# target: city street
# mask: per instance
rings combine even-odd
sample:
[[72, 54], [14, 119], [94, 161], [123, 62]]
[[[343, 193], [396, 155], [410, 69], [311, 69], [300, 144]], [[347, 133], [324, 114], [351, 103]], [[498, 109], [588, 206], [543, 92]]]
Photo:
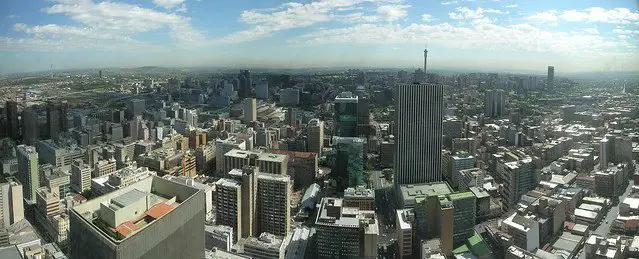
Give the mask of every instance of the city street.
[[610, 226], [617, 216], [619, 212], [619, 205], [624, 199], [626, 196], [627, 198], [632, 189], [633, 184], [634, 183], [630, 182], [624, 193], [619, 197], [619, 204], [610, 208], [606, 215], [602, 220], [602, 221], [599, 226], [598, 226], [594, 232], [596, 234], [604, 237], [608, 235], [610, 232]]

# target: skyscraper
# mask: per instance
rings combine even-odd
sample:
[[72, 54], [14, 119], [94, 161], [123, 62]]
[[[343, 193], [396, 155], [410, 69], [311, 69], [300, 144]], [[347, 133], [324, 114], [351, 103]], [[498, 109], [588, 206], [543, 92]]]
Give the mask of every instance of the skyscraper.
[[424, 74], [427, 74], [427, 57], [428, 51], [426, 47], [424, 50], [424, 66], [423, 71], [424, 69]]
[[307, 129], [308, 134], [307, 135], [308, 142], [307, 150], [310, 152], [314, 152], [321, 156], [324, 138], [324, 122], [319, 119], [313, 119], [308, 122]]
[[243, 122], [248, 125], [250, 122], [258, 120], [257, 119], [257, 108], [256, 99], [254, 98], [245, 98], [243, 101], [243, 106], [244, 120]]
[[506, 101], [505, 92], [500, 89], [498, 90], [488, 90], [485, 95], [485, 117], [502, 117], [505, 113], [505, 105]]
[[9, 137], [15, 140], [19, 137], [18, 113], [17, 108], [17, 102], [13, 101], [8, 101], [6, 102], [7, 124], [7, 133]]
[[342, 190], [348, 187], [357, 187], [355, 186], [366, 184], [367, 179], [364, 179], [364, 175], [363, 160], [365, 139], [356, 137], [341, 137], [335, 136], [333, 139], [333, 149], [335, 153], [335, 159], [334, 166], [331, 171], [336, 177], [337, 183], [337, 190]]
[[290, 213], [291, 193], [291, 182], [288, 175], [280, 175], [276, 174], [260, 173], [257, 180], [257, 203], [258, 225], [259, 233], [267, 232], [278, 236], [285, 237], [290, 233]]
[[335, 136], [344, 137], [357, 137], [358, 111], [358, 97], [353, 95], [351, 92], [343, 92], [335, 98], [334, 105], [334, 112]]
[[23, 111], [22, 118], [23, 142], [28, 145], [35, 146], [37, 142], [39, 134], [38, 121], [38, 115], [34, 108], [27, 108]]
[[548, 66], [547, 79], [547, 83], [548, 87], [554, 87], [554, 66]]
[[408, 184], [441, 181], [442, 177], [441, 167], [443, 101], [443, 86], [438, 84], [398, 84], [395, 107], [396, 125], [395, 155], [394, 168], [396, 180], [396, 184]]
[[241, 70], [238, 76], [239, 82], [238, 97], [241, 99], [247, 98], [247, 97], [251, 96], [252, 88], [252, 82], [251, 75], [249, 70]]
[[18, 177], [23, 187], [23, 195], [26, 200], [35, 202], [36, 195], [36, 191], [40, 186], [39, 178], [38, 161], [38, 154], [33, 146], [20, 145], [17, 147], [18, 169]]
[[46, 109], [48, 137], [51, 139], [54, 139], [58, 137], [62, 131], [65, 131], [68, 127], [68, 120], [67, 116], [68, 104], [65, 102], [61, 103], [53, 102], [49, 102]]
[[23, 192], [22, 186], [16, 178], [12, 177], [6, 178], [6, 182], [0, 183], [0, 228], [6, 228], [15, 223], [23, 219], [24, 219]]

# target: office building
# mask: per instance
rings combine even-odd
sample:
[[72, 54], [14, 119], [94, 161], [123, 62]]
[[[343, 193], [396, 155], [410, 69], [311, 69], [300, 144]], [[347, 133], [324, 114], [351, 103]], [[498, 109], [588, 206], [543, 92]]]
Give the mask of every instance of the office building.
[[256, 84], [255, 90], [255, 94], [256, 98], [263, 100], [268, 100], [269, 98], [269, 86], [268, 82], [260, 82]]
[[456, 247], [463, 244], [467, 239], [473, 235], [476, 217], [476, 200], [474, 194], [469, 191], [465, 192], [450, 194], [447, 196], [452, 203], [453, 207], [453, 245]]
[[23, 143], [27, 145], [35, 146], [38, 140], [39, 136], [39, 129], [38, 120], [39, 122], [37, 111], [33, 107], [29, 107], [24, 110], [22, 114], [22, 121]]
[[71, 258], [173, 258], [204, 258], [205, 245], [204, 232], [205, 213], [202, 205], [204, 201], [204, 193], [197, 189], [154, 176], [142, 180], [124, 188], [102, 196], [97, 197], [85, 203], [73, 207], [70, 211], [70, 230], [69, 241]]
[[229, 226], [234, 229], [235, 233], [234, 237], [236, 238], [240, 236], [243, 230], [242, 227], [242, 219], [244, 216], [242, 213], [242, 195], [241, 182], [233, 179], [222, 178], [217, 181], [215, 185], [216, 187], [215, 205], [216, 211], [215, 216], [216, 224], [221, 225]]
[[394, 168], [396, 184], [409, 184], [441, 181], [442, 177], [441, 169], [442, 129], [443, 107], [443, 86], [436, 84], [398, 84], [397, 89], [397, 94], [395, 108], [396, 124], [395, 149]]
[[144, 99], [134, 99], [129, 102], [128, 101], [126, 113], [128, 117], [129, 118], [133, 118], [140, 115], [143, 115], [145, 110], [146, 110], [146, 104]]
[[488, 90], [485, 95], [485, 113], [484, 111], [486, 117], [501, 117], [506, 114], [505, 111], [506, 96], [504, 90], [498, 89], [496, 90]]
[[411, 258], [413, 253], [413, 228], [412, 224], [414, 215], [411, 210], [407, 209], [403, 210], [396, 210], [396, 233], [398, 248], [398, 258]]
[[246, 142], [242, 139], [234, 136], [230, 136], [226, 139], [216, 139], [215, 144], [215, 159], [216, 171], [218, 176], [223, 177], [229, 171], [224, 171], [225, 167], [224, 168], [225, 154], [234, 149], [247, 150], [246, 145], [247, 146]]
[[55, 166], [56, 167], [61, 167], [69, 165], [76, 159], [80, 159], [84, 158], [85, 150], [82, 148], [76, 145], [74, 141], [69, 139], [50, 139], [46, 140], [42, 140], [38, 141], [38, 146], [37, 150], [39, 155], [40, 163], [47, 163]]
[[20, 145], [16, 148], [17, 150], [18, 166], [18, 180], [22, 183], [23, 189], [23, 195], [25, 200], [35, 203], [36, 194], [36, 190], [40, 187], [40, 180], [38, 164], [38, 154], [33, 146]]
[[355, 187], [350, 187], [345, 190], [344, 191], [343, 205], [346, 207], [356, 207], [362, 210], [370, 210], [375, 211], [375, 195], [373, 189], [368, 189], [363, 185]]
[[17, 140], [19, 137], [19, 126], [18, 113], [17, 102], [15, 101], [7, 101], [6, 104], [6, 108], [5, 106], [7, 117], [7, 136], [12, 139]]
[[363, 211], [356, 208], [344, 207], [341, 199], [335, 198], [322, 198], [315, 223], [316, 229], [316, 238], [317, 256], [323, 258], [364, 258], [368, 259], [377, 258], [377, 244], [379, 236], [379, 225], [374, 211]]
[[243, 254], [251, 258], [260, 259], [285, 259], [286, 248], [288, 247], [290, 238], [286, 237], [282, 237], [270, 234], [271, 233], [262, 233], [257, 237], [249, 237], [241, 241], [240, 244], [243, 248]]
[[311, 119], [307, 125], [307, 150], [310, 152], [314, 152], [321, 156], [323, 147], [324, 137], [324, 122], [319, 119]]
[[70, 183], [70, 174], [71, 166], [64, 166], [66, 167], [61, 167], [53, 169], [50, 174], [44, 176], [45, 180], [44, 185], [52, 190], [57, 190], [59, 196], [61, 200], [72, 193]]
[[49, 102], [46, 107], [47, 123], [48, 137], [51, 139], [55, 139], [59, 137], [60, 133], [68, 129], [68, 117], [67, 119], [68, 104], [65, 102], [60, 103], [56, 102]]
[[460, 153], [454, 155], [449, 152], [444, 152], [443, 157], [443, 173], [446, 177], [452, 187], [456, 189], [459, 187], [461, 178], [460, 174], [460, 170], [469, 169], [475, 167], [475, 158], [467, 153], [460, 152]]
[[278, 154], [262, 152], [258, 152], [246, 151], [238, 149], [233, 149], [225, 154], [224, 163], [224, 171], [228, 172], [234, 169], [240, 169], [246, 166], [256, 166], [263, 172], [272, 174], [285, 175], [287, 174], [288, 160], [288, 156], [284, 154]]
[[513, 244], [528, 251], [534, 251], [539, 245], [539, 225], [537, 221], [521, 215], [514, 213], [502, 221], [502, 230], [512, 236]]
[[23, 192], [23, 187], [17, 179], [13, 177], [5, 178], [6, 182], [0, 183], [0, 229], [4, 229], [17, 222], [21, 221], [24, 217]]
[[116, 171], [110, 174], [95, 178], [91, 179], [91, 190], [92, 194], [96, 195], [104, 195], [111, 192], [124, 188], [142, 180], [157, 175], [156, 171], [152, 171], [145, 167], [138, 167], [134, 164]]
[[284, 88], [286, 89], [281, 89], [279, 93], [280, 93], [279, 99], [280, 101], [280, 105], [285, 106], [295, 106], [299, 104], [300, 100], [300, 90], [296, 88]]
[[238, 76], [239, 83], [238, 90], [238, 96], [241, 100], [242, 99], [249, 97], [252, 95], [252, 80], [251, 75], [249, 70], [241, 70]]
[[291, 182], [288, 175], [281, 175], [264, 173], [260, 173], [257, 180], [257, 197], [258, 229], [258, 233], [262, 233], [266, 232], [285, 238], [289, 233], [291, 220], [290, 216], [291, 192]]
[[554, 66], [548, 66], [547, 79], [547, 84], [549, 88], [555, 87], [554, 86]]
[[354, 137], [341, 137], [335, 136], [333, 139], [333, 151], [335, 159], [334, 166], [332, 169], [337, 182], [337, 190], [343, 190], [349, 187], [354, 187], [366, 184], [367, 179], [364, 179], [364, 149], [365, 139]]
[[317, 153], [309, 152], [301, 152], [282, 150], [269, 150], [268, 153], [287, 155], [289, 159], [287, 167], [287, 174], [292, 177], [294, 184], [294, 189], [299, 190], [307, 187], [314, 183], [316, 174], [318, 171], [318, 157]]
[[358, 97], [354, 95], [350, 92], [342, 92], [335, 98], [334, 105], [334, 135], [341, 137], [358, 137], [357, 127], [358, 123]]
[[361, 97], [363, 98], [358, 98], [357, 103], [357, 111], [358, 115], [357, 122], [357, 132], [358, 136], [364, 135], [368, 136], [372, 133], [369, 128], [370, 120], [370, 99], [365, 97]]
[[233, 228], [229, 226], [221, 225], [205, 225], [205, 239], [206, 249], [208, 250], [216, 248], [226, 251], [231, 251], [231, 247], [233, 246], [235, 237]]
[[60, 213], [60, 199], [59, 193], [57, 189], [52, 189], [46, 186], [39, 188], [36, 192], [36, 207], [39, 213], [45, 217], [45, 218]]
[[504, 186], [504, 198], [503, 205], [507, 208], [513, 208], [520, 199], [522, 195], [535, 188], [537, 184], [537, 182], [534, 164], [531, 157], [522, 154], [506, 153], [505, 157], [500, 159], [496, 162], [496, 168], [497, 176], [503, 180]]
[[70, 183], [71, 189], [78, 193], [82, 193], [85, 191], [90, 190], [91, 186], [91, 174], [92, 170], [90, 166], [84, 163], [82, 159], [75, 159], [71, 166], [71, 170]]
[[256, 99], [254, 98], [245, 98], [243, 101], [243, 110], [244, 116], [243, 123], [247, 124], [248, 125], [252, 122], [257, 120], [257, 106]]
[[92, 171], [92, 177], [94, 178], [104, 176], [112, 173], [116, 171], [116, 162], [114, 158], [111, 158], [107, 160], [99, 160], [95, 162]]
[[238, 237], [245, 238], [251, 236], [256, 236], [258, 234], [257, 210], [257, 206], [256, 206], [258, 178], [259, 172], [258, 168], [253, 166], [246, 166], [237, 174], [231, 174], [233, 171], [228, 174], [240, 181], [241, 197], [242, 200], [241, 205], [241, 221], [242, 227]]

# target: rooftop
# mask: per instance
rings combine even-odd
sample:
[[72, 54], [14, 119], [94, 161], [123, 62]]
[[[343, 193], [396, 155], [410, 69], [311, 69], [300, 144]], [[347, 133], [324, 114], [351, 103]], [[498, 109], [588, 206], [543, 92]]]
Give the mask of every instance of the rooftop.
[[408, 204], [414, 204], [416, 199], [422, 199], [428, 196], [435, 196], [444, 195], [452, 193], [452, 189], [444, 182], [432, 182], [430, 183], [414, 184], [410, 184], [400, 185], [404, 206]]

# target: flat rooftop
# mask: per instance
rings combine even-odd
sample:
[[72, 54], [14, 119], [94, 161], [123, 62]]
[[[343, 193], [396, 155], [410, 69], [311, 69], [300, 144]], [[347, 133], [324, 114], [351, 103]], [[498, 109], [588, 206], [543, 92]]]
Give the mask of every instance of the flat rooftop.
[[451, 194], [452, 190], [448, 184], [444, 182], [430, 182], [432, 183], [412, 184], [408, 184], [400, 185], [401, 192], [404, 206], [416, 204], [416, 199], [421, 199], [425, 198], [429, 196], [435, 196]]
[[184, 202], [197, 194], [200, 190], [156, 176], [152, 176], [141, 180], [125, 187], [95, 198], [72, 208], [71, 213], [76, 215], [97, 232], [115, 243], [121, 242], [138, 233], [148, 226], [153, 224], [157, 220], [177, 208]]

